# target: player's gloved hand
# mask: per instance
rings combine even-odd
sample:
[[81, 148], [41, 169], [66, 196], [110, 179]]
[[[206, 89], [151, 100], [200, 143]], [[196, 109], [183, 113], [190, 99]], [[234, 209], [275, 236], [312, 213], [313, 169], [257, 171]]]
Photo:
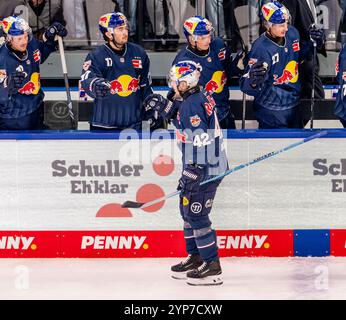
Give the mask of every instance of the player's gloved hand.
[[189, 164], [188, 166], [184, 168], [183, 172], [178, 185], [177, 190], [182, 190], [192, 192], [196, 192], [199, 190], [200, 184], [204, 177], [205, 173], [205, 171], [202, 165], [193, 164]]
[[16, 92], [23, 87], [23, 85], [25, 77], [26, 77], [24, 72], [16, 71], [8, 76], [7, 83], [8, 89], [10, 94], [12, 94]]
[[326, 40], [324, 29], [320, 28], [318, 28], [314, 25], [311, 25], [309, 29], [309, 36], [312, 41], [317, 43], [316, 44], [317, 48], [321, 48], [324, 44]]
[[44, 34], [46, 39], [49, 41], [55, 41], [55, 37], [58, 36], [62, 37], [66, 37], [68, 33], [66, 28], [60, 23], [58, 22], [54, 22], [53, 24], [48, 27]]
[[176, 99], [176, 92], [172, 89], [171, 88], [167, 94], [167, 99], [172, 102]]
[[94, 82], [92, 90], [96, 98], [103, 98], [110, 94], [110, 92], [111, 86], [109, 82], [104, 79], [99, 79]]
[[161, 128], [165, 128], [166, 126], [165, 120], [162, 117], [157, 111], [151, 108], [147, 109], [145, 109], [144, 112], [143, 120], [148, 121], [150, 128], [150, 130], [155, 130]]
[[256, 87], [260, 86], [264, 83], [267, 70], [268, 66], [266, 62], [257, 62], [250, 66], [249, 74], [250, 82], [251, 86]]
[[159, 94], [152, 94], [147, 96], [143, 103], [146, 111], [148, 111], [151, 109], [156, 110], [164, 119], [169, 120], [175, 118], [176, 115], [179, 109], [179, 104], [174, 102], [170, 101]]

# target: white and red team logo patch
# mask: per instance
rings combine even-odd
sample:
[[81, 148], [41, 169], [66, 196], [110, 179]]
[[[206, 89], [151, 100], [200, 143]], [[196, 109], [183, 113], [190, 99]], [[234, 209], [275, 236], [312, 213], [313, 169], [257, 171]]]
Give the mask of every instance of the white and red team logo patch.
[[224, 60], [226, 56], [226, 51], [224, 50], [222, 51], [220, 51], [218, 55], [218, 57], [220, 60]]
[[250, 66], [255, 64], [258, 60], [254, 58], [249, 59], [249, 62], [248, 63]]
[[39, 51], [38, 49], [34, 51], [33, 54], [33, 58], [35, 62], [37, 62], [41, 60], [41, 56], [40, 49]]
[[142, 60], [138, 59], [133, 59], [132, 62], [133, 67], [137, 69], [142, 69]]
[[300, 46], [299, 42], [296, 42], [292, 44], [293, 51], [296, 52], [300, 50]]
[[342, 78], [345, 82], [346, 80], [346, 72], [343, 72], [342, 74]]
[[197, 115], [190, 117], [190, 122], [193, 127], [197, 127], [199, 126], [201, 122], [201, 118]]

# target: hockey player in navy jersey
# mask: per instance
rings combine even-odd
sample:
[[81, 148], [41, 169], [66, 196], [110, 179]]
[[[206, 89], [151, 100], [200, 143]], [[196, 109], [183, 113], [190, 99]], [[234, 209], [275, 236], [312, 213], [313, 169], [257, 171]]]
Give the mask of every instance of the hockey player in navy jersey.
[[170, 71], [169, 84], [176, 93], [176, 98], [182, 98], [181, 102], [177, 103], [169, 101], [158, 94], [154, 94], [148, 97], [145, 102], [147, 109], [154, 108], [167, 120], [173, 119], [173, 123], [177, 128], [177, 140], [182, 152], [183, 167], [177, 190], [181, 190], [180, 197], [180, 212], [184, 222], [183, 228], [187, 254], [187, 259], [171, 268], [173, 278], [180, 279], [187, 279], [187, 283], [193, 285], [215, 285], [222, 284], [221, 276], [221, 268], [219, 259], [216, 234], [212, 227], [209, 216], [220, 180], [200, 185], [204, 181], [225, 172], [228, 167], [227, 159], [223, 143], [222, 132], [220, 128], [215, 108], [216, 104], [210, 93], [200, 89], [198, 82], [203, 69], [200, 65], [192, 61], [182, 61], [172, 66]]
[[[301, 86], [298, 71], [298, 65], [306, 53], [301, 52], [299, 41], [299, 35], [296, 29], [289, 25], [289, 12], [283, 5], [276, 1], [263, 5], [261, 11], [261, 15], [267, 30], [255, 41], [249, 54], [249, 62], [244, 74], [240, 81], [241, 89], [245, 93], [254, 97], [254, 101], [253, 106], [260, 129], [283, 128], [303, 128], [303, 123], [299, 108]], [[313, 40], [319, 42], [322, 34], [312, 27], [310, 36]]]
[[67, 36], [67, 30], [59, 23], [54, 23], [44, 32], [43, 41], [39, 41], [32, 37], [32, 31], [28, 24], [24, 19], [14, 16], [10, 16], [1, 21], [0, 24], [6, 38], [5, 44], [0, 47], [0, 130], [31, 130], [43, 128], [43, 104], [44, 94], [41, 88], [40, 81], [40, 66], [56, 48], [56, 43], [55, 38], [57, 35], [63, 37]]
[[127, 128], [132, 128], [136, 130], [141, 130], [142, 120], [151, 120], [152, 129], [161, 125], [160, 120], [155, 119], [153, 114], [146, 114], [142, 107], [142, 103], [146, 96], [152, 93], [151, 82], [149, 70], [150, 64], [149, 59], [143, 48], [136, 44], [128, 42], [129, 28], [127, 19], [121, 12], [107, 13], [99, 18], [99, 28], [106, 42], [107, 43], [98, 47], [88, 54], [84, 62], [81, 80], [81, 85], [88, 95], [94, 98], [94, 102], [93, 113], [90, 126], [91, 130], [119, 130]]
[[243, 64], [244, 52], [239, 52], [233, 59], [230, 48], [225, 45], [224, 41], [220, 38], [213, 38], [213, 25], [206, 19], [199, 16], [194, 16], [186, 20], [183, 26], [183, 30], [188, 42], [187, 47], [181, 50], [174, 59], [173, 64], [186, 60], [191, 60], [201, 65], [203, 69], [199, 84], [203, 86], [204, 90], [211, 93], [216, 103], [218, 117], [220, 121], [221, 128], [226, 129], [235, 129], [235, 122], [233, 113], [232, 113], [229, 99], [230, 97], [227, 82], [232, 77], [241, 75], [244, 68]]
[[336, 68], [337, 76], [337, 80], [340, 86], [338, 92], [335, 105], [334, 110], [335, 115], [338, 117], [344, 128], [346, 128], [346, 45], [343, 45], [342, 49], [339, 55], [337, 64]]

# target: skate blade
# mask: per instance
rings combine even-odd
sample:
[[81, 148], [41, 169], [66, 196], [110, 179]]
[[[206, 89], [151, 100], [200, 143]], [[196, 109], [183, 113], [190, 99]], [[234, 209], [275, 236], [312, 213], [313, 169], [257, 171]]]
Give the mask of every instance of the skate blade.
[[221, 285], [223, 284], [223, 280], [219, 277], [221, 276], [215, 275], [217, 276], [211, 276], [204, 278], [187, 278], [187, 284], [195, 286], [208, 286], [217, 285]]
[[172, 272], [171, 276], [173, 279], [180, 280], [187, 280], [186, 272]]

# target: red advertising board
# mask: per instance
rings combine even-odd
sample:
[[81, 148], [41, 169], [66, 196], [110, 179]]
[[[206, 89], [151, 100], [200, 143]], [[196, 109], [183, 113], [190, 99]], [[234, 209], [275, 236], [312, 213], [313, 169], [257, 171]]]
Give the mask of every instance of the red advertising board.
[[31, 258], [35, 257], [46, 258], [55, 258], [60, 256], [61, 232], [57, 231], [0, 231], [0, 258]]
[[330, 230], [330, 255], [335, 256], [346, 256], [346, 229], [334, 229]]
[[[111, 231], [58, 231], [0, 231], [0, 257], [38, 257], [46, 258], [50, 257], [71, 258], [114, 258], [181, 257], [186, 255], [183, 235], [183, 231], [173, 230], [156, 231], [151, 230]], [[293, 232], [289, 230], [217, 230], [219, 252], [221, 257], [238, 256], [269, 256], [276, 257], [293, 255]]]
[[293, 256], [293, 230], [221, 230], [217, 232], [218, 236], [218, 244], [220, 256], [263, 256], [278, 257]]

